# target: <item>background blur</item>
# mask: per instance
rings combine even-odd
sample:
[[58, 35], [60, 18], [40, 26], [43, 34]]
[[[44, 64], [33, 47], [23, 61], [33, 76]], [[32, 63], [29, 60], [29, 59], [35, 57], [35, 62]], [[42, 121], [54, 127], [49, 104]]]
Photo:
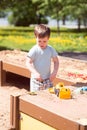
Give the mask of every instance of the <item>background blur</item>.
[[[69, 26], [71, 25], [76, 26], [77, 24], [79, 30], [82, 24], [85, 27], [83, 28], [87, 28], [87, 0], [52, 0], [24, 0], [0, 0], [0, 17], [1, 17], [0, 21], [0, 25], [5, 25], [22, 26], [29, 26], [33, 24], [36, 24], [43, 23], [47, 24], [51, 26], [55, 26], [59, 27], [61, 25], [65, 25]], [[3, 19], [4, 17], [4, 21]]]
[[51, 37], [49, 43], [50, 44], [59, 52], [87, 52], [87, 0], [39, 0], [0, 0], [0, 50], [9, 49], [22, 49], [20, 50], [28, 51], [35, 43], [35, 39], [33, 31], [36, 24], [44, 23], [51, 27]]

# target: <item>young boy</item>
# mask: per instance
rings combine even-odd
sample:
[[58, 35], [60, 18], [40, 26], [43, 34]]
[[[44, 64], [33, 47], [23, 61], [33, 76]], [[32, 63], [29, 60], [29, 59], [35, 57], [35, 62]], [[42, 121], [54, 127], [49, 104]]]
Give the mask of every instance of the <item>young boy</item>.
[[[27, 67], [31, 73], [30, 90], [31, 92], [35, 92], [39, 90], [43, 90], [49, 88], [49, 87], [53, 87], [53, 81], [56, 76], [58, 70], [59, 64], [57, 53], [52, 47], [53, 46], [48, 45], [48, 43], [50, 36], [50, 28], [43, 24], [39, 24], [41, 25], [36, 25], [34, 32], [36, 39], [36, 45], [30, 49], [29, 53], [28, 51], [27, 59], [26, 63]], [[51, 58], [53, 61], [54, 65], [53, 70], [51, 70]]]

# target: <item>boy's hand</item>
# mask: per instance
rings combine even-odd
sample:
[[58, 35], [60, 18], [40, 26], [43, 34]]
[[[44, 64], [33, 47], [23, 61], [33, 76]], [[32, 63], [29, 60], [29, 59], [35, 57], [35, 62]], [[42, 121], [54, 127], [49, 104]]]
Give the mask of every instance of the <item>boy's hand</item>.
[[35, 73], [34, 75], [35, 79], [36, 79], [41, 82], [42, 80], [41, 75], [39, 73]]

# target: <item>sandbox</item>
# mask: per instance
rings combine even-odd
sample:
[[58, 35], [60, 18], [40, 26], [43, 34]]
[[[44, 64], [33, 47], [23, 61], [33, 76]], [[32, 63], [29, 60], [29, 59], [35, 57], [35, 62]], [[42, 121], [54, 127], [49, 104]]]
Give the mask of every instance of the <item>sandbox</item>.
[[[65, 83], [65, 85], [77, 85], [79, 83], [83, 83], [84, 85], [87, 84], [87, 63], [86, 61], [76, 60], [71, 58], [67, 58], [59, 56], [59, 63], [60, 61], [59, 69], [56, 79], [54, 81], [54, 85], [59, 82], [60, 82], [60, 81]], [[26, 67], [26, 59], [27, 53], [25, 52], [19, 51], [21, 50], [14, 50], [12, 51], [8, 50], [6, 51], [0, 51], [0, 86], [4, 86], [4, 84], [6, 81], [6, 72], [9, 72], [20, 75], [20, 76], [24, 76], [25, 77], [30, 78], [30, 73], [28, 69]]]
[[43, 129], [50, 130], [87, 130], [87, 94], [79, 95], [76, 97], [72, 99], [66, 99], [68, 100], [62, 99], [61, 99], [54, 94], [49, 93], [48, 89], [43, 91], [41, 91], [37, 92], [37, 95], [32, 96], [27, 93], [23, 95], [11, 95], [10, 102], [11, 100], [11, 109], [10, 113], [11, 121], [11, 130], [30, 130], [28, 129], [37, 130], [35, 129], [41, 130], [45, 130]]
[[[78, 95], [75, 99], [71, 99], [67, 100], [60, 99], [55, 95], [51, 94], [47, 91], [40, 91], [42, 92], [38, 92], [36, 96], [32, 96], [27, 93], [26, 93], [23, 95], [11, 95], [10, 104], [10, 116], [11, 120], [10, 125], [11, 123], [11, 129], [9, 130], [30, 130], [28, 129], [37, 130], [35, 129], [42, 130], [46, 129], [53, 130], [87, 130], [87, 96], [86, 94], [80, 95]], [[3, 54], [2, 54], [0, 62], [0, 86], [3, 87], [5, 82], [6, 82], [6, 73], [9, 72], [22, 76], [29, 78], [30, 78], [30, 73], [28, 69], [27, 69], [25, 65], [26, 54], [24, 51], [23, 53], [19, 51], [13, 52], [15, 51], [8, 51]], [[72, 63], [75, 60], [71, 59], [72, 62], [70, 62], [66, 64], [64, 60], [63, 62], [61, 57], [60, 65], [60, 70], [58, 73], [60, 76], [57, 75], [56, 79], [54, 81], [54, 85], [55, 85], [59, 82], [63, 82], [65, 86], [77, 86], [77, 84], [83, 85], [87, 85], [86, 72], [87, 62], [85, 62], [75, 61], [75, 64], [79, 66], [77, 70], [77, 67], [75, 71], [75, 69], [72, 65]], [[82, 74], [82, 72], [85, 76], [85, 78], [83, 77], [77, 78], [75, 73], [74, 77], [75, 75], [74, 79], [72, 75], [69, 77], [65, 75], [68, 70], [68, 73], [71, 69], [73, 73], [74, 72], [77, 71]], [[72, 74], [71, 72], [68, 74]], [[68, 59], [67, 59], [67, 60], [71, 61]], [[68, 64], [68, 68], [67, 66]]]
[[[0, 56], [1, 60], [0, 58], [0, 86], [4, 86], [4, 84], [6, 81], [6, 72], [9, 72], [20, 75], [20, 76], [24, 76], [25, 77], [30, 78], [30, 73], [26, 66], [26, 57], [27, 53], [26, 52], [16, 51], [1, 51], [0, 54], [1, 58]], [[75, 83], [71, 81], [60, 77], [56, 77], [56, 79], [54, 81], [54, 85], [57, 83], [61, 81], [61, 82], [65, 82], [65, 85], [72, 84], [73, 84]]]

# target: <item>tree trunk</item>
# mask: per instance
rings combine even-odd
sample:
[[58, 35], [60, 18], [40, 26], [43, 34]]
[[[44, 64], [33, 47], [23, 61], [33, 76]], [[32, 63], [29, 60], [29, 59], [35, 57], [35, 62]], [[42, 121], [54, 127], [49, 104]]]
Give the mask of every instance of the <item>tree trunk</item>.
[[66, 18], [65, 14], [62, 19], [62, 24], [65, 25]]
[[58, 13], [58, 9], [56, 13], [57, 13], [57, 30], [59, 36], [60, 34], [60, 29], [59, 24]]
[[57, 18], [57, 30], [59, 36], [60, 34], [60, 29], [59, 24], [59, 20]]
[[81, 29], [81, 20], [82, 19], [78, 18], [78, 29], [79, 33]]
[[87, 18], [83, 19], [83, 23], [86, 30], [87, 27], [87, 19], [85, 19]]

